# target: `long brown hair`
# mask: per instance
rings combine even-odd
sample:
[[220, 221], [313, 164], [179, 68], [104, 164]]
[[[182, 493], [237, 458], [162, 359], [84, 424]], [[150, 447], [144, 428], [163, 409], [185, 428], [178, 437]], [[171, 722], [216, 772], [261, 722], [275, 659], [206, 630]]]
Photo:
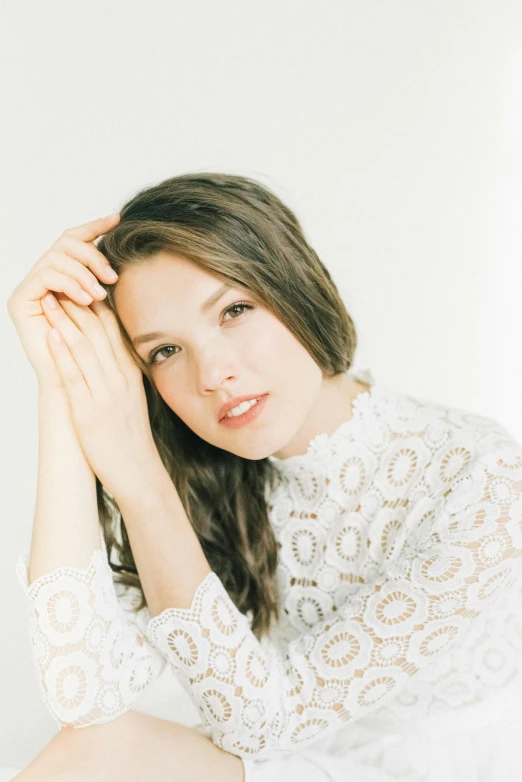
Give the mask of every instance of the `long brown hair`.
[[[267, 187], [247, 177], [217, 173], [187, 173], [141, 190], [121, 208], [119, 223], [96, 244], [120, 276], [131, 264], [145, 262], [160, 251], [169, 251], [188, 258], [221, 281], [245, 287], [267, 307], [304, 346], [327, 378], [347, 371], [352, 363], [357, 341], [354, 324], [329, 273], [307, 241], [295, 214]], [[175, 486], [212, 570], [216, 572], [237, 608], [251, 619], [252, 630], [260, 639], [279, 618], [277, 570], [278, 549], [268, 515], [270, 492], [277, 484], [279, 474], [276, 465], [268, 459], [250, 460], [218, 448], [200, 438], [169, 408], [156, 389], [147, 366], [134, 349], [117, 314], [114, 301], [114, 286], [107, 286], [106, 302], [116, 314], [126, 344], [142, 371], [153, 436], [161, 458]], [[115, 581], [141, 592], [135, 611], [147, 606], [124, 523], [116, 503], [97, 480], [98, 509], [110, 566], [117, 575]], [[120, 564], [111, 563], [111, 550], [116, 550]]]

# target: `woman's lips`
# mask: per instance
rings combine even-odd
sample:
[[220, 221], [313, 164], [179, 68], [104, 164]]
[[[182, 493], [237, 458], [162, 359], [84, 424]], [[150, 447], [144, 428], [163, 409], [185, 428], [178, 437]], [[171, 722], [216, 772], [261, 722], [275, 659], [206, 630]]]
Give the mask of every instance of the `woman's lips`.
[[268, 393], [258, 398], [258, 401], [245, 412], [238, 416], [233, 416], [229, 417], [226, 415], [218, 422], [224, 425], [228, 428], [236, 429], [247, 425], [257, 418], [261, 413], [266, 403], [268, 397]]

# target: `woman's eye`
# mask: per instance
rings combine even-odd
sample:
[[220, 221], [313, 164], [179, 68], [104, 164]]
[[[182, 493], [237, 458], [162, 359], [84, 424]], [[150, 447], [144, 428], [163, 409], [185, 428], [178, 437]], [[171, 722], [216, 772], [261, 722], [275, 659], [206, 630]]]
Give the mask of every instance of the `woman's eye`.
[[[155, 350], [151, 355], [149, 359], [149, 365], [153, 365], [161, 363], [173, 354], [166, 355], [163, 360], [158, 361], [157, 357], [161, 355], [165, 351], [174, 349], [177, 346], [165, 346]], [[244, 310], [251, 310], [255, 309], [255, 305], [244, 303], [237, 303], [232, 305], [225, 310], [225, 315], [239, 308], [239, 309], [243, 310], [237, 314], [231, 319], [235, 320], [242, 315]]]
[[[247, 309], [251, 310], [254, 309], [254, 305], [250, 305], [245, 303], [238, 303], [233, 305], [232, 305], [224, 311], [226, 315], [229, 311], [235, 310], [237, 308]], [[241, 311], [240, 315], [243, 314]], [[232, 319], [236, 319], [238, 318], [234, 318]]]
[[[157, 358], [162, 352], [168, 350], [168, 349], [172, 349], [176, 346], [167, 346], [160, 348], [153, 352], [150, 357], [149, 362], [149, 364], [155, 364], [162, 363], [162, 361], [158, 361]], [[170, 356], [166, 356], [167, 359]]]

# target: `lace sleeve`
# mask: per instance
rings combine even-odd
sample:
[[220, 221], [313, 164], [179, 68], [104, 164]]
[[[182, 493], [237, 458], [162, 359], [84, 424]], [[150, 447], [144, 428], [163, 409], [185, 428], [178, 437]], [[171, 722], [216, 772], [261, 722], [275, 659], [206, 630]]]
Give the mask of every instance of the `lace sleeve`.
[[147, 637], [163, 651], [199, 710], [215, 744], [236, 755], [266, 759], [278, 751], [293, 751], [351, 720], [357, 720], [391, 700], [418, 671], [460, 643], [478, 618], [486, 619], [498, 600], [522, 574], [522, 448], [505, 445], [477, 458], [465, 475], [435, 502], [428, 498], [436, 513], [424, 515], [431, 520], [428, 530], [422, 517], [416, 532], [414, 553], [384, 573], [384, 567], [340, 608], [335, 620], [322, 621], [308, 633], [281, 646], [265, 637], [259, 642], [253, 634], [246, 616], [237, 610], [216, 573], [210, 572], [197, 588], [190, 608], [168, 608], [150, 620]]
[[87, 568], [61, 567], [39, 577], [29, 584], [28, 573], [29, 556], [20, 555], [16, 568], [16, 574], [28, 601], [30, 642], [41, 698], [58, 725], [78, 728], [110, 721], [127, 711], [133, 702], [166, 665], [166, 659], [149, 642], [145, 634], [146, 625], [150, 618], [146, 607], [137, 613], [131, 610], [126, 596], [118, 597], [117, 590], [122, 585], [114, 583], [104, 544], [102, 548], [94, 550]]

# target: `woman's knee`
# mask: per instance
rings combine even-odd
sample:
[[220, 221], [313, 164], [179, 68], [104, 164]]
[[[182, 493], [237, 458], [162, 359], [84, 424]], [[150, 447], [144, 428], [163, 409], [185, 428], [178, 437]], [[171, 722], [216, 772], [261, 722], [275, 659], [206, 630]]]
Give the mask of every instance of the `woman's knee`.
[[243, 764], [239, 758], [224, 751], [212, 743], [210, 738], [197, 730], [178, 723], [145, 714], [135, 710], [131, 710], [109, 722], [80, 728], [62, 728], [22, 774], [15, 778], [16, 782], [31, 782], [44, 779], [48, 782], [82, 782], [96, 778], [98, 782], [111, 782], [141, 780], [149, 778], [191, 782], [205, 778], [211, 769], [215, 782], [243, 782], [244, 776]]
[[96, 775], [100, 782], [103, 778], [103, 769], [108, 769], [107, 757], [110, 746], [117, 753], [119, 743], [123, 744], [138, 728], [139, 712], [131, 710], [111, 721], [81, 728], [62, 727], [23, 771], [14, 778], [12, 782], [40, 782], [44, 779], [48, 782], [60, 782], [65, 779], [76, 782], [84, 778], [89, 780], [94, 769], [99, 769], [101, 773]]

